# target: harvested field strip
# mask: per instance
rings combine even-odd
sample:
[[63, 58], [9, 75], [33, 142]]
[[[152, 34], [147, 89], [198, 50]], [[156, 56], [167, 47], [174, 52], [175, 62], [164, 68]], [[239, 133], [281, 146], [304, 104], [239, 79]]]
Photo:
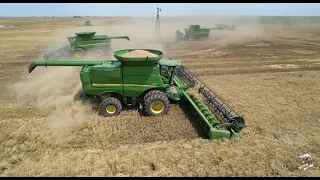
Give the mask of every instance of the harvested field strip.
[[192, 44], [192, 46], [191, 44], [189, 48], [188, 45], [181, 45], [183, 46], [179, 48], [181, 48], [184, 50], [178, 51], [168, 51], [168, 53], [173, 52], [176, 54], [181, 54], [181, 55], [186, 53], [191, 54], [193, 53], [191, 52], [198, 51], [206, 51], [204, 52], [211, 51], [208, 49], [212, 49], [217, 48], [220, 46], [217, 44], [209, 44], [211, 45], [199, 44], [198, 46], [194, 44]]
[[[227, 63], [230, 61], [245, 61], [249, 62], [254, 61], [268, 61], [271, 59], [286, 61], [287, 60], [283, 60], [286, 59], [290, 61], [296, 60], [298, 58], [302, 59], [303, 58], [314, 58], [318, 56], [318, 53], [313, 51], [295, 50], [288, 49], [279, 53], [275, 51], [271, 53], [263, 53], [263, 51], [257, 52], [241, 52], [237, 53], [230, 51], [225, 52], [220, 54], [212, 55], [214, 54], [208, 55], [210, 54], [192, 55], [177, 55], [171, 54], [168, 56], [174, 59], [179, 59], [182, 61], [189, 61], [197, 59], [197, 61], [201, 62], [214, 61], [226, 62]], [[234, 56], [240, 55], [243, 57], [238, 58]], [[295, 58], [293, 58], [293, 53], [295, 56]]]
[[214, 62], [202, 61], [200, 62], [202, 63], [196, 63], [188, 61], [183, 61], [184, 65], [192, 69], [203, 68], [207, 68], [205, 67], [211, 66], [214, 68], [225, 68], [242, 67], [246, 67], [261, 66], [279, 64], [291, 64], [305, 66], [312, 65], [312, 63], [305, 61], [295, 61], [297, 60], [292, 61], [288, 60], [289, 61], [279, 61], [275, 60], [271, 61], [255, 61], [257, 62], [252, 61], [236, 62], [224, 62], [213, 60], [212, 61]]
[[320, 71], [320, 66], [316, 66], [318, 67], [308, 67], [288, 68], [253, 68], [255, 69], [249, 68], [245, 69], [243, 68], [239, 69], [235, 68], [228, 68], [228, 70], [224, 69], [206, 68], [208, 69], [190, 69], [191, 72], [197, 76], [203, 76], [216, 75], [235, 74], [245, 74], [264, 73], [268, 73], [285, 72], [289, 72], [308, 71]]
[[[293, 52], [287, 50], [291, 50], [293, 48], [284, 48], [278, 49], [277, 47], [273, 47], [268, 49], [269, 53], [267, 54], [266, 54], [263, 49], [259, 49], [249, 50], [245, 48], [238, 48], [237, 51], [233, 50], [232, 49], [231, 51], [232, 47], [228, 47], [225, 49], [223, 49], [227, 52], [222, 56], [226, 58], [233, 57], [234, 57], [237, 55], [243, 56], [240, 58], [247, 58], [259, 55], [258, 57], [263, 57], [263, 55], [271, 56], [276, 55], [276, 56], [289, 57], [293, 58], [292, 57]], [[303, 56], [305, 55], [301, 55], [299, 56]]]
[[[162, 140], [191, 139], [198, 138], [197, 134], [194, 129], [183, 117], [184, 115], [178, 106], [176, 105], [170, 109], [171, 111], [168, 116], [176, 117], [169, 119], [163, 117], [155, 118], [140, 118], [138, 113], [134, 110], [124, 111], [122, 114], [122, 118], [119, 117], [102, 120], [103, 118], [97, 116], [91, 117], [90, 121], [84, 123], [76, 129], [78, 131], [70, 131], [67, 138], [63, 140], [63, 144], [60, 144], [60, 147], [71, 148], [83, 148], [93, 146], [96, 148], [115, 148], [122, 145], [153, 142]], [[39, 139], [40, 141], [44, 134], [61, 132], [57, 129], [50, 129], [51, 124], [55, 122], [45, 117], [41, 122], [39, 118], [35, 119], [31, 117], [24, 117], [27, 119], [23, 120], [14, 118], [15, 117], [9, 117], [12, 119], [11, 124], [15, 119], [18, 121], [25, 121], [24, 126], [31, 128], [25, 131], [25, 127], [18, 128], [20, 129], [24, 129], [24, 133], [29, 134], [33, 137], [35, 129], [30, 127], [30, 126], [35, 123], [39, 126], [34, 128], [38, 129], [37, 133], [42, 134]], [[9, 127], [10, 125], [9, 121], [0, 121], [1, 127]], [[2, 133], [8, 133], [11, 131], [15, 131], [11, 128], [6, 128], [8, 129]], [[55, 141], [54, 136], [59, 136], [59, 134], [51, 134], [52, 141]], [[54, 146], [53, 142], [46, 142], [47, 146]], [[87, 140], [78, 139], [79, 136], [85, 136]], [[147, 126], [150, 128], [143, 128]], [[44, 132], [40, 129], [46, 130]]]
[[[301, 42], [314, 43], [319, 44], [320, 42], [319, 43], [320, 38], [319, 37], [315, 37], [314, 34], [311, 36], [310, 37], [306, 36], [301, 36], [301, 34], [299, 34], [295, 36], [282, 36], [283, 35], [272, 37], [275, 38], [276, 38], [281, 41], [284, 40], [282, 41], [288, 42], [288, 41], [293, 43], [297, 42]], [[294, 39], [292, 38], [294, 37]]]
[[[264, 40], [264, 42], [265, 46], [260, 46], [261, 44], [260, 42], [255, 40], [255, 41], [248, 42], [242, 46], [244, 47], [242, 48], [251, 49], [259, 49], [264, 50], [262, 49], [268, 48], [266, 49], [273, 48], [278, 46], [282, 46], [279, 48], [283, 49], [290, 48], [294, 48], [298, 47], [312, 49], [316, 49], [317, 45], [319, 45], [319, 42], [320, 41], [314, 41], [318, 43], [310, 43], [309, 41], [293, 40], [287, 40], [280, 38], [269, 38], [269, 37]], [[226, 47], [231, 47], [240, 46], [238, 45], [234, 44], [233, 45], [229, 45]], [[237, 51], [240, 49], [234, 49]], [[269, 46], [266, 46], [267, 45]]]
[[171, 59], [178, 59], [184, 61], [186, 59], [193, 60], [191, 59], [195, 60], [193, 59], [199, 59], [200, 56], [198, 55], [175, 55], [171, 54], [166, 56], [173, 58]]
[[[24, 118], [43, 117], [47, 117], [49, 111], [40, 110], [36, 109], [29, 103], [16, 102], [10, 103], [10, 101], [5, 101], [3, 100], [5, 99], [1, 100], [0, 104], [7, 104], [7, 106], [2, 107], [2, 109], [0, 111], [1, 114], [3, 119], [9, 119], [14, 118], [12, 119]], [[12, 110], [10, 109], [16, 109], [15, 113], [8, 113]]]
[[[1, 65], [8, 67], [12, 67], [19, 68], [19, 70], [21, 66], [25, 66], [27, 67], [30, 63], [31, 62], [27, 62], [24, 60], [17, 60], [12, 62], [8, 61], [4, 61], [0, 62], [0, 66]], [[19, 66], [20, 66], [20, 67], [16, 67]]]
[[295, 47], [310, 47], [317, 48], [315, 47], [319, 46], [320, 42], [318, 41], [311, 42], [308, 40], [309, 41], [301, 40], [296, 40], [280, 38], [275, 38], [276, 41], [275, 44], [282, 45], [293, 45]]

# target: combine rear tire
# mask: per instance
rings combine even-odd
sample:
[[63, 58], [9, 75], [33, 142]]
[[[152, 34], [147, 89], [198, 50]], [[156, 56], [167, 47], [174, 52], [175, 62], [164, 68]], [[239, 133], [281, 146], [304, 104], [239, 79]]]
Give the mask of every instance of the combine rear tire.
[[199, 38], [203, 41], [207, 39], [203, 36], [202, 36]]
[[170, 103], [168, 98], [167, 97], [162, 91], [156, 90], [152, 90], [145, 95], [144, 100], [144, 110], [146, 115], [149, 116], [160, 116], [168, 113], [170, 107]]
[[80, 58], [84, 57], [85, 53], [85, 51], [81, 48], [77, 48], [76, 47], [75, 52], [74, 54], [76, 58]]
[[99, 110], [99, 115], [101, 115], [105, 117], [108, 117], [115, 116], [119, 115], [122, 110], [122, 105], [120, 101], [117, 98], [113, 97], [108, 97], [101, 102]]

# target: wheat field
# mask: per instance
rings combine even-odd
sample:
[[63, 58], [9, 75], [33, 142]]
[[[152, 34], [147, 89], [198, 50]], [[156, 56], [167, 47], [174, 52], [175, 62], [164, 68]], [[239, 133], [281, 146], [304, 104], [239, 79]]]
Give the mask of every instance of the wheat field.
[[[320, 140], [319, 136], [320, 120], [320, 50], [320, 24], [315, 23], [282, 25], [276, 24], [262, 24], [252, 20], [246, 24], [238, 24], [238, 31], [212, 31], [210, 40], [198, 42], [185, 42], [180, 46], [167, 48], [160, 44], [147, 42], [154, 36], [155, 19], [106, 18], [91, 18], [94, 24], [102, 26], [84, 27], [77, 27], [78, 24], [84, 24], [85, 18], [56, 18], [53, 25], [53, 18], [0, 18], [0, 83], [1, 87], [0, 96], [0, 176], [319, 176]], [[94, 31], [98, 34], [116, 35], [128, 35], [131, 40], [114, 40], [112, 45], [114, 50], [129, 48], [152, 48], [162, 50], [167, 58], [179, 59], [195, 76], [205, 83], [228, 104], [245, 117], [247, 127], [242, 131], [243, 137], [223, 141], [202, 139], [178, 105], [172, 105], [168, 115], [160, 117], [142, 117], [136, 108], [125, 108], [118, 117], [104, 118], [97, 115], [97, 108], [93, 105], [74, 101], [74, 97], [80, 89], [79, 67], [37, 67], [30, 75], [27, 71], [29, 63], [42, 58], [44, 53], [62, 46], [67, 42], [65, 37], [81, 31]], [[168, 40], [173, 40], [176, 28], [181, 30], [191, 24], [203, 24], [209, 27], [208, 21], [185, 20], [183, 24], [175, 24], [169, 17], [161, 25], [161, 35]], [[308, 152], [313, 157], [314, 167], [305, 171], [297, 170], [300, 164], [299, 156]], [[221, 19], [213, 19], [211, 26], [220, 23]], [[5, 27], [1, 25], [17, 25], [12, 27]]]

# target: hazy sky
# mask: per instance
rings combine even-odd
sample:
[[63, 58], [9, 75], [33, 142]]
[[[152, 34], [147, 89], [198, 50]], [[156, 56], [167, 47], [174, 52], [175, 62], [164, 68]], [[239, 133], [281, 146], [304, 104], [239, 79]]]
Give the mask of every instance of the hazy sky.
[[45, 3], [0, 3], [0, 16], [73, 16], [77, 15], [82, 16], [156, 16], [156, 7], [162, 8], [163, 10], [160, 15], [162, 16], [183, 15], [187, 14], [196, 15], [206, 14], [219, 15], [260, 15], [283, 16], [320, 16], [320, 3], [120, 3]]

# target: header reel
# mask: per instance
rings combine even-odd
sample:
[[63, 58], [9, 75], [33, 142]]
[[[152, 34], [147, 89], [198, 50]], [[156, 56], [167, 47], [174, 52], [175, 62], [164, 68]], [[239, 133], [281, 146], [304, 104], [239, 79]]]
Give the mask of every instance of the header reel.
[[219, 120], [221, 124], [220, 125], [216, 123], [215, 125], [220, 127], [224, 127], [232, 133], [239, 133], [245, 126], [246, 128], [244, 118], [235, 112], [232, 108], [227, 105], [216, 95], [203, 83], [199, 80], [193, 76], [191, 74], [182, 64], [177, 70], [178, 74], [182, 81], [186, 83], [192, 84], [198, 91], [198, 93], [202, 95], [202, 97], [211, 113]]

